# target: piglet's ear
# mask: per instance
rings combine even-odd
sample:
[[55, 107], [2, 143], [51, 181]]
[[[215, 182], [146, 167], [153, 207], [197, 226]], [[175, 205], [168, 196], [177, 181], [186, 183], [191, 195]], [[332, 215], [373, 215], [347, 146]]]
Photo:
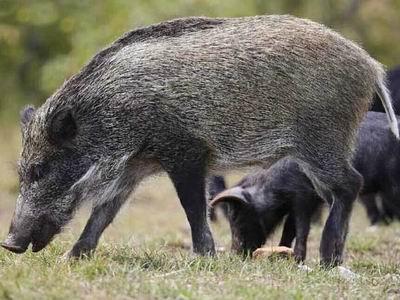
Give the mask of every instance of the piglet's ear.
[[214, 197], [210, 203], [210, 206], [213, 207], [220, 203], [233, 203], [241, 205], [247, 205], [249, 204], [245, 197], [244, 196], [244, 190], [241, 186], [237, 186], [232, 188], [231, 188], [224, 191], [218, 194]]
[[72, 141], [75, 137], [77, 135], [78, 129], [76, 121], [74, 117], [72, 109], [67, 107], [54, 112], [50, 118], [50, 122], [48, 123], [47, 128], [48, 135], [51, 141], [59, 145], [62, 145]]
[[21, 127], [23, 131], [25, 130], [28, 124], [33, 117], [35, 113], [35, 108], [31, 105], [24, 107], [22, 111], [21, 109], [20, 115], [20, 119]]

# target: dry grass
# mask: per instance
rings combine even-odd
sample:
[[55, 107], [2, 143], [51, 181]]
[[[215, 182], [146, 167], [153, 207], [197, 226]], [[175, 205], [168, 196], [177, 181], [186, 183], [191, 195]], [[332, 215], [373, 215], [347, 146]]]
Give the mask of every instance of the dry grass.
[[[400, 224], [369, 230], [363, 209], [356, 206], [347, 245], [346, 265], [361, 276], [353, 281], [346, 281], [335, 273], [318, 269], [318, 245], [322, 227], [317, 225], [312, 229], [307, 264], [315, 270], [309, 273], [299, 271], [293, 261], [287, 260], [243, 260], [228, 253], [220, 254], [215, 258], [195, 258], [185, 247], [191, 243], [188, 226], [183, 212], [172, 186], [166, 177], [149, 179], [136, 192], [110, 228], [105, 232], [96, 255], [93, 259], [74, 262], [63, 262], [58, 259], [73, 243], [79, 234], [87, 216], [87, 209], [83, 209], [68, 228], [46, 249], [36, 254], [29, 252], [19, 256], [0, 250], [0, 298], [9, 299], [79, 298], [90, 299], [125, 299], [129, 298], [148, 299], [227, 299], [282, 298], [304, 299], [315, 298], [400, 298]], [[0, 175], [0, 233], [3, 238], [8, 229], [17, 190], [14, 162], [19, 152], [18, 130], [4, 130], [0, 130]], [[221, 222], [212, 226], [218, 246], [230, 245], [227, 223]], [[279, 230], [267, 244], [273, 246], [279, 241]], [[238, 178], [237, 174], [229, 177], [231, 184]]]

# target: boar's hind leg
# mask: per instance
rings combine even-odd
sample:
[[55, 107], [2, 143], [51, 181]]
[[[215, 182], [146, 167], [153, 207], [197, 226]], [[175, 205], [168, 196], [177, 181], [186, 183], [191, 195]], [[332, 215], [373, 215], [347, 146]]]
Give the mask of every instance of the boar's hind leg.
[[[349, 220], [353, 203], [355, 200], [362, 184], [362, 177], [351, 165], [346, 163], [341, 168], [337, 159], [335, 162], [329, 163], [325, 161], [321, 168], [310, 167], [312, 168], [303, 167], [305, 172], [312, 182], [319, 196], [328, 202], [330, 206], [330, 210], [329, 215], [324, 227], [320, 246], [321, 264], [327, 267], [333, 267], [342, 264], [343, 249], [347, 234]], [[323, 170], [324, 166], [327, 170]]]

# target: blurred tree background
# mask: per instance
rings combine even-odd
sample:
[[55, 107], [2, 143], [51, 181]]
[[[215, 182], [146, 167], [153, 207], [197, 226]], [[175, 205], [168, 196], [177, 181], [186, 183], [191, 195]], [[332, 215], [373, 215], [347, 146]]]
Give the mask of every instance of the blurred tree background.
[[0, 110], [1, 126], [15, 123], [20, 108], [29, 102], [39, 106], [65, 80], [80, 69], [91, 56], [114, 40], [124, 32], [138, 27], [173, 18], [194, 15], [226, 17], [266, 14], [291, 14], [311, 19], [326, 24], [359, 43], [373, 56], [390, 68], [400, 63], [400, 0], [109, 0], [105, 1], [89, 0], [0, 0]]

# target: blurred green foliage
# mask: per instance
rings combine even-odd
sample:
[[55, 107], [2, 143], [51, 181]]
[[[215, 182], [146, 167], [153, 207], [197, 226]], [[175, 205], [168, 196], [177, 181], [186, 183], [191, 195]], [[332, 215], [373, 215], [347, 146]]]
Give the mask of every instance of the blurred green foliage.
[[217, 16], [241, 16], [261, 14], [280, 14], [287, 13], [315, 20], [334, 28], [346, 36], [358, 42], [380, 61], [390, 67], [400, 63], [400, 0], [180, 0], [109, 0], [105, 1], [89, 0], [0, 0], [0, 117], [4, 122], [15, 122], [17, 112], [24, 104], [31, 103], [39, 106], [65, 80], [80, 69], [90, 57], [126, 31], [152, 23], [173, 18], [194, 15]]

